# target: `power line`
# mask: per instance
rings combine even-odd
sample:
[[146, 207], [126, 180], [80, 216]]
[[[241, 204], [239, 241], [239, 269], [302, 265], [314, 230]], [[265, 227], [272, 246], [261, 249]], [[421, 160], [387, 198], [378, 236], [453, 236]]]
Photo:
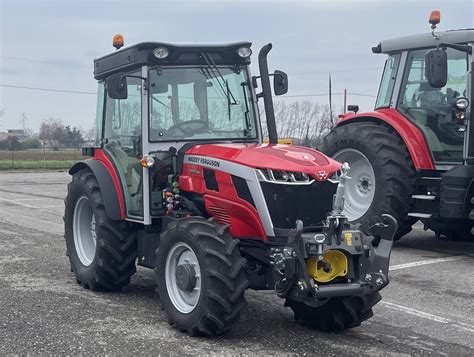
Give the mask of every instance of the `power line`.
[[343, 70], [328, 70], [322, 71], [324, 70], [318, 71], [310, 71], [302, 72], [288, 73], [288, 75], [299, 75], [318, 74], [339, 73], [356, 72], [381, 70], [381, 68], [379, 67], [370, 67], [366, 68], [351, 69]]
[[[95, 95], [98, 93], [94, 92], [80, 91], [48, 88], [36, 87], [23, 86], [6, 84], [0, 84], [1, 87], [15, 88], [20, 89], [34, 90], [50, 92], [68, 93], [75, 94]], [[307, 93], [309, 94], [304, 94], [286, 95], [281, 98], [289, 98], [310, 97], [315, 97], [328, 96], [328, 93]], [[354, 93], [348, 92], [348, 95], [356, 96], [371, 97], [377, 97], [374, 95], [359, 93]], [[331, 93], [334, 95], [342, 95], [345, 93], [340, 92], [338, 93]]]
[[15, 88], [22, 89], [34, 90], [52, 92], [70, 93], [79, 94], [95, 95], [98, 93], [94, 92], [78, 91], [72, 90], [54, 89], [50, 88], [32, 87], [14, 85], [4, 84], [0, 84], [1, 87]]

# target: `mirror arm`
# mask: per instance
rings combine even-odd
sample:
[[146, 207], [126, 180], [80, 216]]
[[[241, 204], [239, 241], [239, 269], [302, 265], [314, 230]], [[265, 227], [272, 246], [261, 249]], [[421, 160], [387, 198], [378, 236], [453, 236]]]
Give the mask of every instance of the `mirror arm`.
[[[260, 76], [253, 76], [252, 78], [253, 84], [254, 82], [254, 87], [257, 88], [256, 84], [256, 80], [262, 77]], [[263, 91], [257, 94], [256, 95], [257, 99], [262, 97], [264, 96], [264, 92]], [[268, 77], [272, 77], [275, 76], [275, 73], [272, 73], [268, 75]]]
[[468, 45], [450, 44], [444, 43], [440, 43], [439, 46], [442, 47], [446, 48], [446, 47], [454, 49], [470, 54], [472, 54], [472, 47]]
[[144, 81], [144, 86], [145, 90], [148, 90], [147, 79], [145, 77], [137, 75], [125, 74], [121, 76], [120, 80], [124, 79], [122, 78], [128, 78], [126, 77], [132, 78], [136, 78], [140, 79]]

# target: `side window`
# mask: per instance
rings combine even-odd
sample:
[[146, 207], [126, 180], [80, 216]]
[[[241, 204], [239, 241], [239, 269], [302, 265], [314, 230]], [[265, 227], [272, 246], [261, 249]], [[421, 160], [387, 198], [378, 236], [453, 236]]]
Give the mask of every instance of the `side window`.
[[448, 82], [443, 88], [432, 88], [425, 77], [425, 56], [429, 49], [410, 51], [407, 58], [407, 65], [402, 83], [398, 105], [398, 110], [417, 125], [424, 133], [435, 162], [440, 163], [462, 162], [464, 135], [459, 129], [460, 122], [456, 117], [454, 112], [453, 101], [457, 97], [465, 95], [467, 84], [467, 58], [465, 53], [449, 48], [447, 52], [448, 62]]
[[128, 97], [122, 100], [118, 99], [107, 98], [105, 118], [106, 123], [105, 128], [104, 138], [114, 141], [120, 141], [120, 146], [135, 150], [137, 155], [139, 154], [137, 145], [141, 137], [141, 80], [137, 78], [127, 78], [128, 84]]
[[[415, 107], [440, 106], [449, 105], [454, 98], [466, 95], [467, 77], [467, 63], [466, 54], [460, 51], [452, 49], [447, 49], [448, 59], [448, 80], [446, 86], [440, 89], [431, 87], [427, 81], [425, 74], [425, 55], [431, 49], [410, 51], [407, 62], [407, 71], [402, 87], [402, 91], [400, 99], [400, 106], [405, 107]], [[442, 108], [446, 110], [451, 108]]]
[[399, 65], [401, 54], [397, 54], [389, 57], [386, 61], [382, 78], [376, 103], [375, 108], [389, 107], [391, 104], [391, 99]]

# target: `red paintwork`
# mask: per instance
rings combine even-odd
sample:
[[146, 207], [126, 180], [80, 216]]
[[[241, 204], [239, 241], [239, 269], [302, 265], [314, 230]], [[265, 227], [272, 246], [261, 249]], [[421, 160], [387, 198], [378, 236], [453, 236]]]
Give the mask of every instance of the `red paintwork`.
[[[260, 238], [263, 240], [268, 240], [256, 210], [246, 202], [239, 202], [235, 201], [235, 198], [229, 199], [215, 196], [217, 195], [208, 194], [204, 194], [205, 207], [208, 212], [212, 212], [212, 206], [217, 207], [222, 210], [225, 210], [228, 216], [228, 222], [224, 221], [220, 223], [230, 224], [230, 232], [232, 236], [242, 238]], [[214, 215], [219, 222], [219, 216]]]
[[407, 147], [412, 159], [414, 165], [416, 169], [425, 169], [434, 170], [435, 168], [430, 152], [423, 134], [413, 123], [396, 110], [391, 108], [384, 109], [379, 109], [373, 112], [340, 115], [336, 125], [338, 126], [347, 124], [354, 121], [363, 121], [368, 119], [366, 118], [381, 120], [391, 126], [401, 137]]
[[121, 215], [121, 218], [124, 219], [126, 218], [125, 206], [123, 196], [120, 180], [117, 174], [114, 166], [111, 160], [106, 154], [103, 149], [95, 148], [94, 158], [102, 163], [106, 167], [108, 171], [111, 176], [112, 180], [117, 191]]
[[195, 164], [184, 164], [182, 173], [179, 177], [180, 190], [191, 192], [203, 195], [206, 209], [209, 214], [222, 224], [230, 224], [230, 233], [236, 237], [259, 238], [266, 240], [267, 238], [259, 216], [255, 208], [249, 203], [239, 197], [232, 182], [231, 175], [221, 171], [215, 170], [216, 178], [219, 188], [219, 192], [207, 189], [205, 183], [203, 173], [203, 167]]
[[[291, 145], [283, 145], [257, 144], [253, 143], [247, 144], [206, 144], [194, 146], [185, 154], [205, 156], [225, 160], [236, 163], [255, 168], [265, 168], [298, 172], [303, 172], [311, 176], [318, 181], [323, 181], [334, 172], [340, 169], [340, 163], [327, 157], [318, 151], [308, 148]], [[325, 171], [324, 176], [317, 173]]]

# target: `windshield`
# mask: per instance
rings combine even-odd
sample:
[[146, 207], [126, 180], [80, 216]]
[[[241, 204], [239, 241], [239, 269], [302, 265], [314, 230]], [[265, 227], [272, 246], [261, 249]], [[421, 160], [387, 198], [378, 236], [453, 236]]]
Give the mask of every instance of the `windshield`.
[[448, 82], [443, 88], [434, 88], [430, 86], [425, 76], [425, 54], [432, 49], [409, 51], [406, 69], [398, 105], [398, 109], [409, 118], [414, 121], [423, 132], [436, 162], [462, 162], [463, 153], [464, 133], [459, 130], [462, 123], [456, 119], [453, 101], [460, 96], [466, 96], [467, 80], [467, 60], [466, 53], [452, 49], [447, 49], [448, 61]]
[[205, 65], [200, 67], [162, 68], [151, 69], [149, 73], [149, 95], [150, 141], [217, 140], [255, 140], [257, 135], [256, 131], [254, 114], [250, 100], [251, 96], [248, 86], [247, 72], [241, 68]]

